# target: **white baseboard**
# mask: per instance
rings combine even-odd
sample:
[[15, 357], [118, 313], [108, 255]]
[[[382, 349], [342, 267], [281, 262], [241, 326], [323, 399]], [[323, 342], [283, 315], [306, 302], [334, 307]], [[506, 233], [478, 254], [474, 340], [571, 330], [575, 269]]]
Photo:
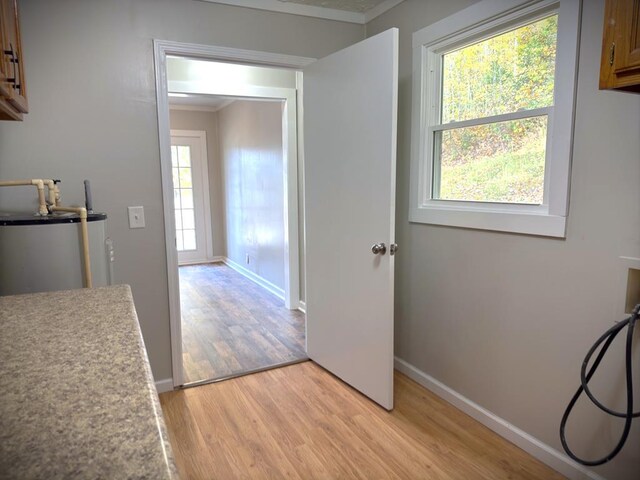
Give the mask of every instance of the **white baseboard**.
[[306, 302], [302, 300], [300, 300], [298, 310], [299, 310], [303, 313], [306, 313]]
[[159, 380], [160, 381], [155, 381], [155, 386], [158, 393], [158, 394], [166, 392], [171, 391], [174, 389], [173, 381], [172, 377], [167, 379]]
[[236, 271], [264, 288], [284, 301], [285, 297], [285, 293], [283, 289], [275, 285], [237, 263], [233, 261], [227, 257], [223, 257], [222, 260], [224, 263]]
[[189, 261], [179, 262], [179, 266], [199, 265], [200, 264], [219, 263], [224, 262], [225, 257], [221, 256], [214, 256], [216, 257], [211, 257], [203, 260], [199, 260]]
[[395, 368], [399, 371], [473, 418], [493, 431], [568, 478], [572, 480], [606, 480], [606, 479], [575, 462], [567, 456], [555, 449], [547, 445], [472, 401], [400, 358], [395, 357]]

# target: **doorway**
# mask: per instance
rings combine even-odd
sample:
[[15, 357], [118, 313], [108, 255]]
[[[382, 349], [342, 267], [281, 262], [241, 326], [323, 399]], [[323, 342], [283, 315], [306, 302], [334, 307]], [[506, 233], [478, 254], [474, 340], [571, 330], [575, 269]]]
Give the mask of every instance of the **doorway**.
[[[305, 265], [305, 285], [290, 281], [287, 290], [298, 293], [285, 299], [285, 305], [293, 307], [296, 298], [306, 298], [306, 351], [311, 359], [388, 409], [393, 407], [393, 271], [395, 198], [394, 194], [397, 99], [398, 29], [391, 29], [316, 61], [284, 55], [154, 40], [154, 49], [166, 235], [173, 372], [174, 386], [183, 385], [181, 332], [176, 251], [171, 246], [174, 236], [173, 205], [169, 140], [162, 137], [169, 130], [168, 109], [168, 91], [233, 96], [247, 99], [270, 98], [284, 101], [283, 145], [287, 146], [287, 166], [283, 169], [286, 195], [286, 256], [292, 264]], [[298, 69], [305, 66], [304, 127], [301, 114], [296, 120], [296, 100], [302, 97], [302, 73], [296, 72], [296, 88], [275, 87], [270, 83], [284, 70], [272, 68], [259, 85], [248, 85], [241, 79], [256, 78], [236, 71], [200, 80], [191, 75], [215, 63], [205, 61], [186, 69], [187, 78], [167, 79], [167, 63], [172, 56], [185, 58], [194, 57], [284, 67]], [[297, 209], [304, 214], [303, 242], [291, 240], [298, 234]], [[306, 155], [305, 161], [291, 153], [299, 147]], [[296, 136], [304, 130], [307, 148], [302, 148], [302, 136]], [[306, 260], [300, 261], [298, 248]], [[298, 197], [298, 185], [304, 194]]]
[[[201, 127], [170, 124], [169, 109], [181, 104], [181, 114], [198, 110], [212, 111], [229, 106], [229, 110], [261, 104], [264, 109], [270, 109], [272, 118], [263, 125], [278, 127], [280, 169], [265, 177], [263, 170], [252, 178], [243, 178], [239, 195], [224, 197], [224, 206], [236, 209], [223, 228], [215, 226], [216, 207], [211, 202], [211, 229], [212, 249], [205, 262], [222, 262], [243, 277], [262, 286], [271, 294], [275, 294], [287, 310], [281, 317], [300, 323], [300, 311], [292, 316], [291, 312], [303, 307], [304, 286], [300, 281], [304, 274], [300, 271], [303, 264], [301, 244], [303, 221], [299, 217], [301, 199], [298, 195], [298, 178], [297, 93], [298, 74], [294, 68], [270, 68], [219, 62], [207, 55], [207, 60], [195, 59], [190, 46], [164, 47], [164, 54], [158, 54], [159, 43], [155, 42], [157, 65], [164, 72], [157, 77], [166, 80], [158, 83], [159, 132], [171, 130], [205, 130]], [[182, 247], [185, 248], [185, 232], [192, 248], [194, 230], [198, 244], [197, 212], [190, 211], [190, 194], [197, 198], [197, 191], [190, 192], [188, 187], [182, 191], [179, 146], [174, 140], [178, 166], [168, 164], [171, 142], [166, 147], [161, 133], [161, 148], [165, 221], [170, 298], [172, 357], [174, 386], [217, 380], [218, 374], [187, 374], [183, 365], [187, 364], [181, 309], [182, 276], [186, 280], [186, 264], [201, 264], [202, 255], [187, 254], [169, 247], [177, 236], [183, 235]], [[277, 340], [269, 350], [280, 354], [274, 364], [274, 356], [254, 355], [263, 361], [237, 361], [233, 369], [215, 369], [231, 376], [301, 359], [300, 348], [284, 348], [283, 344], [297, 345], [299, 341]], [[246, 194], [259, 187], [263, 191], [253, 194], [254, 200], [274, 196], [264, 194], [275, 184], [266, 178], [279, 178], [281, 193], [279, 208], [273, 204], [254, 217], [254, 221], [246, 220], [241, 203], [247, 208]], [[207, 131], [205, 136], [209, 158], [218, 151], [219, 145], [213, 144], [218, 135]], [[210, 196], [231, 193], [230, 185], [211, 185]], [[273, 212], [278, 212], [282, 226], [278, 233], [263, 220], [273, 218]], [[206, 356], [193, 353], [200, 367], [221, 354]], [[279, 235], [281, 241], [278, 247], [269, 251], [263, 248]], [[209, 166], [209, 179], [222, 178], [222, 173]], [[260, 148], [244, 144], [244, 152], [259, 152]], [[277, 255], [285, 266], [279, 269], [273, 259]], [[243, 149], [232, 150], [219, 156], [233, 156]], [[248, 347], [241, 345], [247, 352], [261, 350], [254, 345]], [[183, 196], [187, 197], [186, 210], [182, 204]], [[279, 338], [271, 332], [268, 337], [272, 340]], [[191, 224], [191, 212], [196, 215], [195, 222]], [[235, 313], [226, 315], [228, 319], [239, 315]], [[176, 192], [175, 179], [181, 190]], [[250, 119], [257, 117], [250, 114], [244, 116]], [[188, 218], [185, 225], [183, 208]], [[234, 328], [240, 337], [241, 328]], [[225, 235], [220, 242], [220, 231]], [[212, 277], [214, 269], [207, 270]], [[266, 351], [268, 342], [262, 342]], [[274, 107], [278, 116], [273, 117]], [[190, 174], [199, 171], [192, 168]]]
[[178, 260], [184, 385], [192, 385], [228, 378], [306, 359], [304, 314], [298, 310], [299, 300], [287, 309], [285, 290], [289, 272], [286, 257], [286, 209], [285, 180], [286, 130], [285, 101], [275, 98], [246, 98], [169, 92], [172, 173], [175, 235]]

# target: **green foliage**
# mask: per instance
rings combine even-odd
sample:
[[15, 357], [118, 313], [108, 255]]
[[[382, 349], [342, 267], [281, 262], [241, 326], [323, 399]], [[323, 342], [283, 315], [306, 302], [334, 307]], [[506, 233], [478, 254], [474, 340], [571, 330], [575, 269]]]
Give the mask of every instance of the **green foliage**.
[[[441, 153], [441, 164], [446, 165], [452, 165], [466, 163], [482, 157], [493, 156], [503, 153], [508, 153], [524, 148], [531, 143], [533, 138], [537, 140], [546, 135], [547, 121], [547, 116], [537, 116], [523, 119], [448, 130], [442, 132], [441, 137], [442, 148]], [[544, 149], [544, 142], [540, 147]]]
[[440, 198], [452, 200], [483, 201], [534, 204], [541, 204], [543, 199], [545, 156], [546, 128], [537, 128], [528, 132], [527, 139], [520, 148], [509, 151], [492, 151], [466, 160], [461, 162], [442, 162], [441, 167]]
[[[557, 14], [443, 55], [442, 107], [442, 124], [549, 106], [553, 105], [557, 26]], [[440, 198], [467, 200], [542, 204], [547, 117], [541, 116], [526, 119], [448, 130], [438, 134], [441, 146], [440, 165]]]
[[555, 65], [557, 26], [557, 16], [551, 16], [536, 22], [443, 55], [443, 64], [442, 123], [446, 123], [501, 114], [526, 109], [545, 107], [553, 104], [553, 92]]

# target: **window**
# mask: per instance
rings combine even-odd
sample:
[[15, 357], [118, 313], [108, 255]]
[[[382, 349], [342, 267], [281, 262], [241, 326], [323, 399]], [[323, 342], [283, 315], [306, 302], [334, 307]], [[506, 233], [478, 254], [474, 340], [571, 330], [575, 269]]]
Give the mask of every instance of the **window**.
[[485, 0], [414, 34], [414, 100], [411, 202], [410, 220], [416, 222], [561, 237], [565, 235], [573, 122], [574, 97], [580, 4], [579, 0], [523, 1], [504, 12], [505, 1]]

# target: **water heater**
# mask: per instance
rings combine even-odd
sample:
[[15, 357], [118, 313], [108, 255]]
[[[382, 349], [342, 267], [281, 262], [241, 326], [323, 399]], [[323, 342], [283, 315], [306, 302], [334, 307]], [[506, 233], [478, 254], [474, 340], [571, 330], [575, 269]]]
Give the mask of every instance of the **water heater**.
[[[83, 248], [79, 214], [62, 212], [43, 216], [28, 214], [0, 214], [0, 296], [5, 295], [83, 288]], [[110, 285], [113, 281], [112, 274], [113, 251], [111, 242], [106, 236], [106, 213], [88, 213], [87, 221], [90, 267], [94, 287]]]

